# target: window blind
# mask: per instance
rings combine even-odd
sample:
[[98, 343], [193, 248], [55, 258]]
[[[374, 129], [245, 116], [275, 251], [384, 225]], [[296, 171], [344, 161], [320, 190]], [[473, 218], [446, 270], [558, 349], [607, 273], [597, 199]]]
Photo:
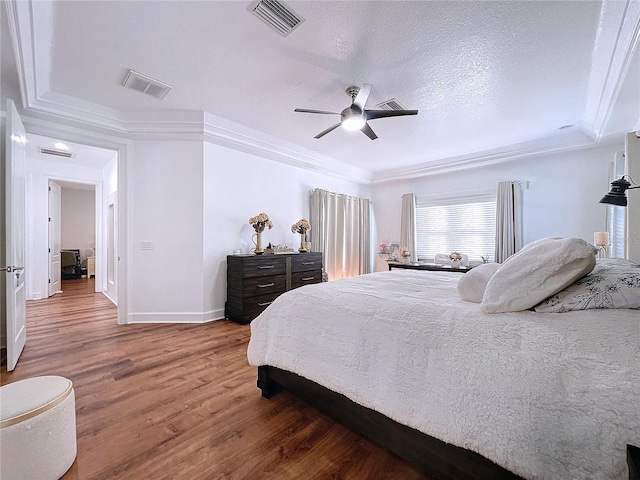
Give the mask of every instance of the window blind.
[[475, 200], [465, 203], [452, 204], [450, 200], [442, 202], [447, 204], [433, 205], [419, 205], [416, 210], [417, 244], [418, 260], [433, 260], [436, 253], [450, 253], [455, 251], [468, 255], [470, 260], [480, 260], [482, 256], [493, 256], [495, 247], [496, 203], [495, 198], [488, 201], [479, 201]]
[[610, 244], [608, 253], [608, 257], [613, 258], [625, 258], [625, 246], [624, 241], [626, 233], [625, 214], [624, 207], [612, 205], [608, 205], [608, 227], [607, 229], [610, 234]]
[[[607, 256], [610, 258], [625, 258], [626, 238], [626, 211], [625, 207], [611, 205], [607, 205], [606, 215], [607, 221], [607, 228], [610, 238], [610, 244], [607, 250]], [[624, 152], [617, 152], [614, 157], [614, 161], [610, 163], [609, 174], [609, 183], [623, 176], [624, 175], [626, 164], [626, 160]]]

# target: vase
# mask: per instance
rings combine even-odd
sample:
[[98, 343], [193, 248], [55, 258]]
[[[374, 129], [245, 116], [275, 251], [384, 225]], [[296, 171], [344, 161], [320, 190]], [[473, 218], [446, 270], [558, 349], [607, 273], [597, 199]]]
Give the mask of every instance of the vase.
[[299, 252], [306, 252], [308, 251], [306, 247], [306, 233], [301, 233], [301, 240], [299, 249]]
[[264, 253], [264, 251], [262, 248], [262, 243], [261, 238], [262, 232], [256, 232], [255, 237], [256, 237], [254, 243], [255, 245], [254, 252], [256, 255], [260, 255]]
[[458, 260], [452, 260], [451, 263], [451, 268], [455, 269], [460, 268], [460, 261]]
[[405, 256], [407, 257], [403, 257], [405, 258], [403, 259], [405, 264], [407, 264], [411, 263], [411, 260], [409, 256]]

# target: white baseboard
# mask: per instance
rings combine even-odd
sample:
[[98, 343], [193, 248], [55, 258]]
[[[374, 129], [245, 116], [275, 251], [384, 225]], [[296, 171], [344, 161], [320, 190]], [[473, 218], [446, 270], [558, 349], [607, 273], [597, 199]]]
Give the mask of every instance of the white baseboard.
[[[47, 295], [42, 293], [43, 292], [33, 292], [27, 300], [39, 300], [48, 298], [48, 296]], [[55, 295], [56, 293], [60, 293], [60, 291], [57, 292], [53, 292], [55, 293], [51, 295]]]
[[130, 313], [128, 316], [128, 323], [206, 323], [224, 318], [224, 310], [221, 309], [200, 313], [192, 312], [146, 312]]
[[118, 306], [117, 301], [113, 298], [112, 297], [107, 291], [103, 291], [99, 293], [101, 293], [111, 301], [116, 307]]

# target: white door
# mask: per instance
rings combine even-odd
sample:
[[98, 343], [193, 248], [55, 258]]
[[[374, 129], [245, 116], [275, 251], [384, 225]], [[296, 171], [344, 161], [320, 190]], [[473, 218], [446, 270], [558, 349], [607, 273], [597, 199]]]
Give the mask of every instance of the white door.
[[5, 208], [6, 232], [6, 247], [5, 264], [2, 269], [6, 278], [6, 303], [7, 371], [12, 371], [15, 367], [26, 342], [26, 301], [24, 275], [25, 257], [24, 253], [25, 247], [25, 154], [26, 132], [18, 113], [12, 100], [7, 99], [6, 146], [5, 188], [6, 200]]
[[117, 221], [117, 193], [114, 193], [109, 196], [107, 208], [107, 266], [106, 285], [107, 295], [116, 306], [117, 304]]
[[49, 223], [48, 227], [49, 271], [49, 286], [48, 297], [61, 292], [61, 197], [61, 186], [52, 181], [49, 181], [49, 193], [48, 195], [49, 215], [48, 219]]

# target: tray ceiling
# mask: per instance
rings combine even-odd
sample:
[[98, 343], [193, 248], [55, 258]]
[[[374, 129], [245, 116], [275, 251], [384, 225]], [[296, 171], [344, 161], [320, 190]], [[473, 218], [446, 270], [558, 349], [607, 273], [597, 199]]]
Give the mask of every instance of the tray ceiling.
[[[450, 164], [462, 165], [509, 152], [536, 152], [594, 144], [640, 126], [638, 54], [638, 1], [530, 1], [330, 2], [322, 1], [286, 2], [304, 21], [286, 37], [273, 31], [248, 10], [256, 2], [122, 1], [48, 2], [10, 2], [8, 24], [16, 30], [12, 38], [19, 59], [17, 71], [28, 109], [85, 121], [125, 134], [136, 131], [149, 134], [169, 128], [189, 132], [196, 119], [216, 137], [223, 131], [265, 145], [273, 152], [301, 158], [307, 163], [343, 165], [363, 178], [376, 181], [424, 172]], [[351, 102], [344, 89], [365, 83], [373, 85], [367, 108], [392, 99], [408, 109], [419, 109], [418, 116], [372, 120], [370, 124], [379, 138], [373, 142], [361, 133], [338, 129], [319, 140], [312, 137], [338, 121], [339, 117], [293, 113], [297, 107], [341, 112]], [[121, 86], [130, 69], [173, 87], [162, 100]], [[3, 84], [7, 66], [3, 57]]]

